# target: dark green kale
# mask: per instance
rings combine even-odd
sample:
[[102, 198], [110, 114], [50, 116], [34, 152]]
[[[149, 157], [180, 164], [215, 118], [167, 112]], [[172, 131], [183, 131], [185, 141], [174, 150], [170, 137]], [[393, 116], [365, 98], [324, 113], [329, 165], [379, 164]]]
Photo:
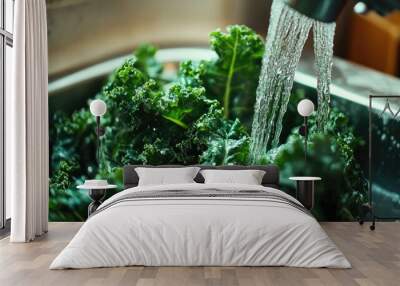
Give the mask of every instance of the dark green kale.
[[200, 160], [201, 164], [222, 165], [247, 164], [247, 160], [249, 153], [249, 145], [250, 139], [246, 131], [238, 119], [234, 121], [219, 120], [219, 125], [214, 129], [209, 131], [208, 143], [209, 142], [207, 150], [201, 155]]
[[228, 26], [226, 33], [218, 30], [211, 33], [211, 47], [216, 53], [218, 57], [215, 61], [203, 61], [200, 66], [201, 74], [201, 79], [207, 91], [207, 97], [219, 100], [224, 109], [224, 118], [233, 120], [237, 118], [247, 126], [249, 131], [252, 120], [258, 82], [264, 50], [264, 45], [261, 37], [248, 27], [241, 25]]
[[[75, 187], [87, 178], [102, 177], [121, 186], [122, 180], [121, 166], [128, 164], [233, 164], [246, 164], [249, 150], [249, 129], [251, 124], [258, 80], [264, 48], [261, 38], [246, 26], [230, 26], [225, 33], [218, 31], [211, 33], [211, 45], [217, 55], [216, 60], [198, 63], [182, 62], [175, 82], [167, 83], [162, 78], [163, 65], [156, 60], [156, 48], [150, 45], [139, 46], [133, 56], [113, 73], [97, 97], [106, 101], [108, 111], [100, 120], [106, 134], [102, 137], [100, 169], [96, 161], [95, 152], [96, 148], [95, 119], [90, 113], [88, 106], [74, 112], [71, 116], [56, 112], [51, 120], [51, 157], [50, 220], [84, 220], [86, 216], [86, 207], [89, 200], [85, 193], [77, 191]], [[291, 100], [285, 122], [288, 127], [282, 137], [283, 146], [271, 151], [266, 161], [277, 163], [282, 169], [282, 179], [294, 175], [318, 175], [324, 178], [318, 188], [315, 214], [320, 219], [332, 220], [353, 218], [360, 203], [365, 199], [366, 181], [353, 153], [362, 144], [349, 126], [346, 116], [335, 110], [331, 112], [326, 134], [317, 134], [315, 121], [310, 120], [311, 131], [310, 140], [310, 159], [308, 165], [304, 165], [303, 140], [297, 134], [301, 118], [297, 115], [296, 104], [303, 94], [297, 93]], [[283, 179], [283, 185], [293, 189], [293, 183]]]
[[313, 211], [314, 215], [320, 220], [353, 220], [357, 217], [360, 205], [366, 200], [367, 194], [367, 182], [361, 169], [354, 155], [354, 151], [364, 143], [354, 135], [354, 132], [348, 123], [348, 120], [345, 115], [336, 109], [332, 109], [330, 114], [326, 133], [319, 133], [317, 130], [317, 125], [314, 118], [310, 118], [310, 135], [308, 149], [308, 159], [307, 164], [304, 159], [304, 139], [298, 133], [298, 128], [294, 128], [292, 134], [288, 137], [287, 142], [276, 149], [270, 152], [270, 161], [274, 162], [281, 168], [282, 184], [293, 190], [293, 182], [286, 179], [293, 175], [318, 176], [324, 179], [317, 184], [316, 201]]
[[90, 112], [82, 111], [78, 111], [69, 116], [63, 113], [58, 112], [54, 114], [50, 130], [50, 176], [49, 219], [53, 221], [72, 221], [85, 219], [87, 210], [86, 206], [89, 200], [86, 194], [77, 190], [76, 186], [84, 181], [84, 177], [93, 177], [97, 171], [95, 157], [95, 134], [93, 131], [95, 127], [94, 119]]
[[115, 167], [127, 164], [170, 164], [177, 163], [194, 164], [198, 162], [198, 158], [207, 146], [203, 145], [197, 146], [197, 142], [204, 141], [199, 139], [194, 129], [198, 120], [212, 108], [219, 104], [214, 100], [210, 100], [205, 96], [205, 88], [187, 86], [183, 83], [176, 83], [169, 87], [167, 91], [155, 81], [147, 78], [147, 76], [135, 67], [136, 63], [132, 58], [126, 62], [121, 68], [116, 71], [104, 89], [100, 97], [106, 101], [109, 110], [104, 117], [104, 122], [106, 129], [106, 133], [103, 139], [103, 151], [105, 155], [107, 164], [106, 169], [110, 171], [110, 166]]
[[145, 74], [150, 78], [156, 79], [160, 79], [161, 75], [163, 71], [163, 65], [155, 59], [157, 49], [155, 46], [148, 44], [142, 44], [135, 50], [134, 55], [136, 59], [135, 63], [135, 67]]

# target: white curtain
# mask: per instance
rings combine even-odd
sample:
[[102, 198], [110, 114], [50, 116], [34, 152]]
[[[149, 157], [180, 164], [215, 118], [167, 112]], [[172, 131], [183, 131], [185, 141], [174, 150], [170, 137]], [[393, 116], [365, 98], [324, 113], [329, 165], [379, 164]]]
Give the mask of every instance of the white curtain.
[[10, 242], [26, 242], [30, 241], [46, 232], [48, 228], [48, 180], [49, 176], [48, 133], [48, 73], [46, 5], [45, 0], [15, 0], [14, 51], [13, 91], [10, 97], [6, 99], [6, 164], [7, 168], [6, 179], [6, 187], [11, 188], [11, 233]]

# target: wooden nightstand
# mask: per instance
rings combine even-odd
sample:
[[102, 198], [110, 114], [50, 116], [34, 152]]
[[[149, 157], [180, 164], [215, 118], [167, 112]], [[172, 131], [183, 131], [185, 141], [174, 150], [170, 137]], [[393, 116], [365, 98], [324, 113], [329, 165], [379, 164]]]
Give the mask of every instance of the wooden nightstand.
[[323, 180], [319, 177], [309, 177], [303, 176], [305, 177], [291, 177], [288, 179], [295, 181], [296, 181], [297, 185], [296, 192], [296, 199], [302, 203], [308, 210], [311, 210], [314, 206], [314, 199], [315, 181], [318, 181]]

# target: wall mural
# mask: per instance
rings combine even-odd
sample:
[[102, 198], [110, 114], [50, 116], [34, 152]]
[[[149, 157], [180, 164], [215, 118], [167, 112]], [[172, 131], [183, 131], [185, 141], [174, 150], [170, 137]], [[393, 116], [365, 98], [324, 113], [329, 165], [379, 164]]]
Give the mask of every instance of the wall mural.
[[[51, 113], [51, 173], [50, 196], [50, 220], [55, 221], [85, 220], [89, 201], [86, 193], [77, 191], [76, 186], [88, 178], [104, 178], [121, 186], [122, 180], [122, 166], [126, 164], [214, 164], [250, 164], [250, 138], [257, 88], [264, 51], [264, 43], [261, 37], [247, 26], [236, 25], [227, 27], [224, 31], [218, 30], [210, 34], [210, 48], [218, 54], [216, 60], [180, 62], [179, 70], [173, 78], [166, 80], [162, 75], [164, 67], [155, 57], [157, 48], [149, 44], [143, 44], [136, 49], [133, 55], [111, 74], [101, 90], [91, 99], [98, 98], [106, 102], [108, 110], [102, 118], [102, 125], [105, 129], [101, 147], [101, 164], [97, 168], [96, 157], [96, 146], [95, 119], [90, 112], [89, 103], [69, 113], [58, 110]], [[296, 86], [293, 90], [283, 122], [282, 133], [276, 148], [269, 148], [267, 153], [257, 159], [257, 164], [276, 163], [281, 169], [282, 186], [285, 191], [293, 194], [294, 184], [287, 179], [293, 175], [311, 175], [323, 177], [323, 181], [318, 184], [314, 214], [320, 220], [354, 220], [358, 214], [358, 207], [367, 200], [367, 182], [357, 158], [357, 151], [365, 143], [355, 132], [349, 123], [349, 118], [334, 105], [325, 124], [325, 131], [320, 133], [315, 116], [309, 119], [310, 130], [308, 148], [309, 160], [305, 166], [303, 138], [297, 133], [303, 119], [296, 113], [297, 102], [306, 97], [316, 102], [317, 95], [314, 90], [306, 90]]]

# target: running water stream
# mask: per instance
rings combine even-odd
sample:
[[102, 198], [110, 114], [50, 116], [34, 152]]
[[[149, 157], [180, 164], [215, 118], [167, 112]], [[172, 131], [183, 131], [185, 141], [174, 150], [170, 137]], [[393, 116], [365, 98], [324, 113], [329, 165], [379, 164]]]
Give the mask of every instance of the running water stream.
[[250, 163], [257, 163], [265, 155], [267, 150], [277, 147], [282, 129], [282, 122], [290, 97], [296, 71], [305, 43], [312, 27], [314, 32], [314, 51], [316, 59], [316, 69], [318, 77], [318, 112], [317, 117], [318, 123], [321, 129], [329, 114], [330, 89], [333, 49], [333, 41], [336, 23], [324, 23], [316, 21], [303, 15], [286, 5], [283, 0], [274, 0], [272, 4], [270, 22], [258, 88], [252, 130], [252, 140], [250, 154]]

